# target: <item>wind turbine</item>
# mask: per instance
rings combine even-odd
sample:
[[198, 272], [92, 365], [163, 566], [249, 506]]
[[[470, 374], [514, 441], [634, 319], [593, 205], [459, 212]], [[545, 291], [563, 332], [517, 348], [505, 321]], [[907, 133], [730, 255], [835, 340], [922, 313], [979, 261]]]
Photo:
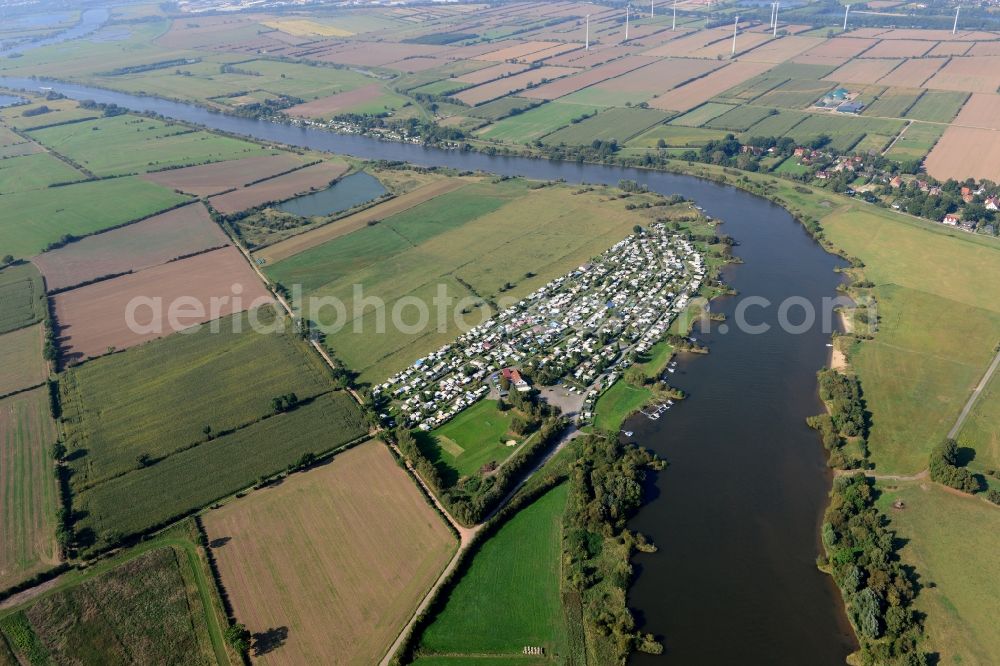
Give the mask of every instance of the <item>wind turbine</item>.
[[956, 6], [956, 12], [953, 26], [952, 35], [956, 34], [958, 21], [959, 17], [960, 6]]
[[624, 37], [624, 41], [627, 42], [629, 38], [629, 24], [630, 4], [627, 4], [626, 7], [625, 33]]
[[734, 22], [734, 30], [732, 46], [732, 51], [731, 56], [735, 57], [736, 49], [736, 41], [738, 29], [738, 24], [739, 18], [737, 15]]
[[780, 2], [775, 2], [775, 6], [773, 26], [773, 37], [776, 37], [776, 33], [778, 24], [778, 12], [780, 8]]
[[676, 22], [677, 4], [677, 0], [674, 0], [673, 5], [673, 15], [672, 26], [671, 30], [674, 31], [676, 30]]
[[589, 36], [590, 14], [586, 14], [586, 31], [585, 46], [585, 50], [589, 50]]
[[847, 27], [848, 18], [849, 10], [851, 6], [850, 4], [847, 4], [845, 8], [845, 13], [843, 26], [843, 30], [846, 31]]

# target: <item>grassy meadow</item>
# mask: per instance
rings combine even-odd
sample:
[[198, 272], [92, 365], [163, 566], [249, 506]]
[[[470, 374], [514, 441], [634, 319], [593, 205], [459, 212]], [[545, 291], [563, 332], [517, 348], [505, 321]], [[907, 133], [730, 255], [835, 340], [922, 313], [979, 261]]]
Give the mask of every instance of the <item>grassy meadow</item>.
[[31, 131], [32, 138], [53, 151], [70, 159], [98, 176], [107, 176], [142, 173], [168, 168], [250, 157], [275, 153], [250, 142], [202, 131], [193, 130], [183, 125], [129, 115], [120, 115], [112, 117]]
[[857, 343], [848, 355], [862, 382], [873, 425], [868, 447], [879, 472], [913, 473], [926, 467], [928, 453], [947, 433], [992, 358], [1000, 329], [1000, 309], [995, 278], [1000, 276], [999, 250], [989, 240], [953, 233], [891, 213], [868, 209], [843, 209], [821, 220], [827, 236], [833, 244], [865, 262], [865, 276], [876, 284], [875, 295], [878, 301], [879, 330], [874, 340]]
[[[322, 361], [288, 330], [280, 334], [264, 334], [250, 330], [247, 313], [221, 322], [219, 332], [212, 333], [210, 324], [193, 333], [176, 334], [66, 370], [61, 381], [66, 442], [73, 473], [70, 484], [76, 489], [92, 486], [142, 467], [140, 456], [156, 462], [206, 441], [205, 426], [215, 436], [243, 428], [272, 413], [271, 398], [294, 392], [303, 401], [331, 389], [330, 376]], [[272, 309], [260, 319], [266, 323], [275, 321]], [[236, 332], [230, 322], [237, 321], [243, 332]], [[289, 330], [290, 323], [278, 318]]]
[[83, 180], [86, 175], [50, 154], [43, 152], [0, 160], [0, 196], [20, 192], [44, 189], [56, 183], [65, 183]]
[[595, 112], [596, 108], [579, 105], [556, 102], [550, 102], [518, 114], [507, 117], [492, 124], [478, 135], [482, 138], [497, 141], [515, 143], [527, 143], [540, 138], [562, 127], [570, 125], [574, 120]]
[[40, 252], [50, 243], [56, 242], [65, 235], [81, 236], [113, 227], [154, 214], [188, 200], [188, 197], [134, 177], [93, 181], [46, 189], [41, 197], [37, 191], [23, 191], [4, 196], [4, 205], [0, 207], [0, 234], [4, 239], [4, 250], [16, 257], [25, 258]]
[[47, 379], [49, 372], [48, 365], [42, 355], [43, 337], [42, 324], [37, 324], [0, 335], [0, 396], [38, 385]]
[[617, 432], [622, 426], [627, 417], [644, 406], [652, 397], [652, 392], [645, 388], [635, 386], [621, 378], [599, 397], [595, 405], [593, 422], [595, 429]]
[[479, 663], [474, 655], [520, 657], [524, 645], [545, 646], [547, 655], [559, 652], [566, 642], [560, 591], [562, 520], [569, 489], [568, 485], [564, 484], [550, 491], [515, 515], [484, 543], [448, 597], [446, 605], [420, 637], [417, 664], [425, 664], [421, 657], [437, 655], [464, 655], [467, 663]]
[[[990, 664], [1000, 652], [1000, 634], [996, 630], [996, 619], [1000, 614], [1000, 579], [995, 575], [1000, 568], [1000, 509], [979, 499], [959, 494], [926, 482], [907, 482], [891, 485], [880, 483], [879, 507], [889, 517], [889, 526], [905, 544], [900, 553], [903, 562], [915, 568], [922, 586], [916, 599], [916, 611], [925, 613], [926, 649], [938, 655], [940, 664]], [[898, 510], [892, 506], [898, 499], [906, 507]]]

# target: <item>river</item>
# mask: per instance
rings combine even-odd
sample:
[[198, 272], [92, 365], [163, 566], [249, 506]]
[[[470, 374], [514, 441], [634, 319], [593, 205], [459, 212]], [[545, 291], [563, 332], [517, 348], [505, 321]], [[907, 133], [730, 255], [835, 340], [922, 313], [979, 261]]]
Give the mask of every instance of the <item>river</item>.
[[[855, 644], [835, 585], [815, 568], [820, 521], [831, 479], [819, 439], [803, 421], [823, 408], [816, 395], [815, 371], [827, 362], [827, 335], [817, 326], [795, 336], [777, 328], [777, 306], [750, 310], [751, 321], [771, 324], [770, 332], [754, 335], [735, 329], [698, 336], [711, 347], [710, 355], [682, 359], [672, 381], [692, 396], [655, 422], [640, 416], [628, 423], [635, 440], [664, 456], [671, 463], [651, 487], [653, 498], [633, 522], [633, 527], [654, 538], [660, 552], [636, 558], [638, 574], [629, 600], [643, 629], [664, 637], [664, 656], [635, 656], [635, 664], [762, 664], [798, 666], [842, 663]], [[55, 82], [51, 86], [70, 97], [114, 104], [259, 139], [360, 157], [534, 178], [612, 184], [629, 178], [663, 194], [679, 193], [701, 205], [709, 214], [724, 221], [723, 230], [741, 243], [735, 252], [746, 263], [728, 266], [724, 276], [743, 298], [756, 295], [776, 304], [789, 297], [801, 297], [818, 307], [822, 298], [836, 295], [838, 259], [826, 253], [785, 210], [763, 199], [729, 186], [691, 177], [652, 171], [444, 150], [222, 115], [193, 105]], [[39, 81], [0, 77], [0, 87], [38, 89]], [[731, 315], [737, 298], [719, 300], [713, 309]]]

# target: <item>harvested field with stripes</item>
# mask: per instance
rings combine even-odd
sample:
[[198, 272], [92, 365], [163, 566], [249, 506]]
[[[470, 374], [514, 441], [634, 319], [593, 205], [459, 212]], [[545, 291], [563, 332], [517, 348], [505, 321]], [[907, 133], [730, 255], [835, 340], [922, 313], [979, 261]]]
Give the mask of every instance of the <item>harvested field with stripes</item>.
[[522, 97], [539, 100], [551, 100], [559, 98], [605, 80], [610, 79], [652, 63], [652, 59], [642, 56], [626, 56], [561, 80], [539, 86], [521, 93]]
[[457, 540], [382, 442], [371, 441], [337, 455], [334, 459], [206, 514], [203, 520], [222, 580], [237, 619], [256, 634], [284, 626], [288, 638], [273, 650], [254, 659], [254, 663], [271, 664], [304, 663], [377, 664], [457, 549]]
[[928, 88], [968, 92], [995, 93], [1000, 86], [1000, 56], [978, 56], [976, 57], [954, 57], [924, 85]]
[[850, 83], [873, 84], [897, 67], [904, 61], [897, 59], [893, 60], [871, 59], [854, 59], [823, 78], [826, 80], [839, 83]]
[[1000, 95], [976, 93], [971, 95], [963, 106], [952, 124], [972, 127], [1000, 130]]
[[301, 166], [304, 162], [303, 158], [290, 152], [270, 156], [261, 156], [156, 172], [144, 175], [142, 179], [198, 197], [206, 196], [245, 186], [257, 181], [275, 176]]
[[922, 87], [947, 61], [941, 58], [925, 58], [921, 59], [910, 59], [905, 61], [882, 78], [878, 80], [878, 84], [907, 87]]
[[49, 376], [49, 368], [42, 355], [44, 339], [42, 324], [37, 324], [0, 335], [0, 396], [5, 395], [44, 383]]
[[967, 178], [988, 179], [994, 182], [1000, 182], [1000, 135], [996, 130], [965, 127], [952, 125], [946, 130], [925, 161], [927, 172], [940, 180], [951, 178], [962, 180]]
[[[110, 348], [121, 350], [208, 321], [272, 301], [272, 297], [239, 251], [230, 246], [135, 273], [85, 286], [58, 294], [52, 299], [59, 332], [59, 343], [64, 361], [73, 362], [107, 353]], [[127, 323], [130, 301], [134, 307], [134, 331]], [[176, 307], [173, 324], [167, 308]], [[162, 299], [160, 308], [151, 299]], [[239, 291], [239, 299], [232, 298]]]
[[324, 189], [347, 172], [350, 168], [346, 163], [335, 160], [322, 162], [259, 182], [252, 185], [210, 198], [209, 203], [217, 211], [224, 214], [230, 214], [272, 203], [283, 201], [310, 191]]
[[895, 40], [883, 40], [863, 53], [863, 58], [888, 58], [919, 57], [925, 55], [936, 42], [921, 40], [913, 40], [897, 39]]
[[824, 39], [813, 37], [805, 37], [790, 35], [773, 40], [750, 51], [741, 56], [741, 60], [777, 64], [784, 62], [820, 44]]
[[770, 69], [771, 65], [764, 63], [756, 63], [737, 61], [692, 82], [668, 92], [652, 100], [650, 106], [658, 109], [685, 112], [701, 104], [722, 92]]
[[543, 66], [464, 90], [454, 95], [454, 98], [470, 106], [476, 106], [525, 89], [531, 86], [544, 87], [543, 82], [568, 76], [580, 71], [574, 68]]
[[5, 589], [58, 563], [58, 548], [55, 540], [56, 514], [58, 503], [53, 462], [49, 451], [56, 440], [56, 427], [50, 415], [47, 388], [43, 387], [0, 400], [0, 511], [3, 538], [0, 542], [0, 589]]
[[481, 84], [487, 82], [503, 77], [519, 73], [527, 69], [527, 65], [516, 63], [501, 63], [455, 77], [454, 80], [475, 85]]
[[88, 237], [34, 257], [32, 261], [43, 274], [49, 291], [62, 290], [107, 276], [137, 271], [200, 252], [229, 244], [229, 239], [212, 219], [204, 205], [200, 202], [178, 208], [131, 225]]
[[339, 93], [294, 106], [285, 110], [286, 114], [294, 117], [313, 118], [329, 117], [346, 111], [357, 106], [377, 99], [385, 94], [380, 84], [371, 84], [353, 90]]

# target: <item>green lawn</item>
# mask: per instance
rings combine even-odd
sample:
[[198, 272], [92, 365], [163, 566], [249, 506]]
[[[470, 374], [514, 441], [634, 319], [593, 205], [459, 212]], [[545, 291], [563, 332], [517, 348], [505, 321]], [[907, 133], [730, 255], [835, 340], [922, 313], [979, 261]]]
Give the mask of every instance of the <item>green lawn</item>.
[[148, 216], [185, 201], [189, 198], [135, 177], [126, 177], [82, 183], [49, 189], [40, 197], [37, 192], [22, 192], [6, 195], [0, 210], [0, 235], [4, 240], [4, 251], [23, 258], [36, 254], [49, 244], [68, 234], [79, 236], [89, 234]]
[[455, 470], [459, 477], [475, 475], [486, 464], [492, 462], [503, 463], [517, 447], [505, 445], [509, 441], [521, 442], [522, 438], [509, 432], [512, 419], [512, 411], [501, 412], [497, 407], [497, 402], [492, 400], [481, 400], [444, 425], [430, 432], [433, 451], [428, 451], [430, 459], [437, 464], [444, 464]]
[[75, 526], [86, 547], [103, 547], [119, 536], [133, 534], [170, 521], [253, 484], [259, 477], [276, 473], [295, 463], [306, 453], [318, 454], [335, 449], [365, 434], [368, 429], [359, 408], [349, 394], [338, 391], [319, 396], [315, 400], [288, 413], [268, 418], [249, 426], [170, 456], [160, 462], [131, 472], [81, 492], [74, 497], [74, 509], [83, 516]]
[[[910, 482], [889, 486], [879, 484], [884, 491], [878, 502], [880, 508], [889, 518], [889, 526], [905, 544], [900, 553], [903, 563], [914, 566], [922, 586], [916, 599], [916, 611], [926, 613], [925, 628], [928, 640], [923, 649], [938, 654], [942, 665], [995, 663], [1000, 650], [1000, 632], [996, 632], [996, 620], [1000, 615], [1000, 578], [995, 573], [1000, 570], [1000, 508], [988, 504], [981, 499], [956, 494], [933, 484]], [[902, 510], [891, 507], [897, 499], [905, 502]]]
[[[264, 334], [251, 331], [245, 314], [241, 320], [244, 332], [236, 333], [225, 323], [216, 334], [206, 325], [193, 334], [176, 334], [68, 369], [61, 381], [67, 442], [73, 472], [71, 484], [77, 490], [137, 469], [139, 455], [159, 460], [205, 440], [204, 426], [219, 434], [251, 424], [272, 412], [271, 399], [292, 392], [304, 401], [331, 388], [329, 376], [320, 359], [290, 333]], [[263, 314], [260, 321], [267, 322], [272, 318]]]
[[183, 125], [129, 115], [120, 115], [112, 117], [37, 130], [30, 133], [33, 139], [100, 176], [142, 173], [174, 166], [189, 165], [249, 157], [275, 153], [250, 142], [201, 131], [194, 131]]
[[616, 432], [621, 428], [623, 423], [628, 416], [645, 405], [652, 398], [652, 393], [647, 389], [635, 386], [621, 379], [599, 397], [595, 406], [594, 418], [593, 422], [596, 429]]
[[418, 649], [420, 654], [485, 655], [506, 655], [508, 659], [521, 656], [524, 645], [545, 646], [547, 655], [559, 652], [565, 643], [565, 631], [560, 593], [562, 516], [565, 509], [569, 487], [564, 484], [547, 493], [511, 518], [475, 555], [468, 569], [448, 596], [446, 606], [422, 635]]
[[42, 276], [33, 264], [26, 262], [0, 269], [0, 334], [29, 326], [43, 319], [46, 313], [46, 301]]

